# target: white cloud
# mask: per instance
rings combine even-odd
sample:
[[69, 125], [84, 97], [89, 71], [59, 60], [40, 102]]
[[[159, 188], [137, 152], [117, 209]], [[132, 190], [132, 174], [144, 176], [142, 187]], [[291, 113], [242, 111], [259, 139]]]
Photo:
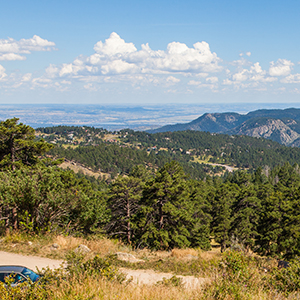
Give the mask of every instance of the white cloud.
[[283, 83], [300, 83], [300, 74], [298, 73], [296, 74], [291, 74], [284, 78], [280, 80]]
[[212, 83], [217, 83], [218, 81], [218, 77], [209, 77], [205, 79], [207, 80], [205, 81]]
[[[245, 55], [249, 57], [251, 56], [251, 52], [246, 52]], [[239, 54], [240, 57], [244, 56], [244, 53], [243, 52]]]
[[59, 68], [52, 64], [50, 64], [50, 66], [45, 70], [47, 77], [52, 78], [53, 78], [57, 76], [59, 72]]
[[5, 39], [0, 39], [0, 60], [8, 60], [6, 61], [15, 60], [25, 60], [26, 58], [25, 56], [19, 54], [29, 54], [33, 51], [48, 51], [55, 50], [55, 43], [42, 38], [36, 35], [29, 39], [22, 39], [18, 41], [11, 38]]
[[105, 42], [100, 41], [96, 43], [94, 47], [95, 53], [88, 57], [80, 56], [71, 63], [66, 63], [59, 66], [50, 66], [46, 71], [49, 77], [58, 76], [63, 77], [67, 76], [71, 77], [82, 76], [113, 76], [125, 74], [147, 75], [154, 74], [164, 74], [168, 75], [177, 73], [180, 74], [191, 74], [205, 76], [210, 72], [217, 72], [223, 70], [219, 64], [220, 60], [216, 53], [211, 52], [208, 43], [204, 42], [195, 43], [191, 49], [183, 43], [175, 42], [169, 43], [166, 50], [152, 50], [148, 44], [141, 45], [141, 50], [137, 50], [134, 44], [125, 42], [118, 34], [113, 32]]
[[239, 71], [233, 74], [231, 80], [227, 79], [223, 81], [223, 84], [228, 85], [234, 84], [236, 85], [245, 86], [243, 85], [245, 84], [241, 85], [242, 82], [247, 82], [251, 83], [252, 81], [253, 86], [257, 86], [257, 83], [262, 82], [260, 83], [272, 82], [277, 80], [277, 78], [267, 76], [267, 71], [263, 70], [258, 61], [257, 63], [252, 64], [249, 69], [239, 69]]
[[1, 65], [0, 66], [0, 81], [4, 79], [7, 75], [5, 72], [5, 68]]
[[285, 59], [278, 59], [276, 63], [275, 64], [273, 60], [270, 64], [269, 72], [270, 76], [285, 76], [289, 75], [292, 69], [292, 67], [295, 64], [290, 61]]
[[188, 85], [198, 86], [202, 84], [202, 82], [193, 80], [190, 80], [188, 83]]
[[27, 82], [31, 80], [32, 76], [32, 74], [30, 73], [26, 73], [28, 74], [23, 75], [21, 81], [23, 82]]
[[223, 85], [233, 85], [234, 83], [234, 82], [230, 80], [228, 78], [223, 80]]
[[245, 81], [249, 78], [248, 77], [249, 71], [247, 69], [243, 69], [243, 70], [239, 72], [234, 74], [232, 77], [234, 81], [240, 81], [238, 82]]
[[4, 54], [0, 54], [0, 60], [3, 61], [7, 61], [22, 60], [26, 60], [26, 57], [24, 56], [18, 55], [20, 54], [10, 53], [6, 53]]
[[106, 55], [110, 56], [115, 55], [119, 55], [131, 53], [137, 51], [137, 50], [133, 43], [127, 43], [122, 39], [120, 37], [117, 33], [113, 32], [108, 39], [106, 39], [104, 43], [101, 41], [97, 42], [94, 47], [95, 52], [101, 55]]
[[[164, 50], [152, 50], [148, 43], [141, 45], [140, 50], [132, 42], [127, 42], [114, 32], [105, 40], [97, 42], [94, 46], [94, 53], [89, 56], [80, 55], [72, 61], [68, 61], [60, 65], [50, 64], [41, 77], [32, 79], [32, 73], [22, 74], [17, 72], [7, 75], [5, 69], [0, 65], [0, 79], [5, 87], [31, 86], [33, 88], [53, 88], [60, 91], [70, 90], [73, 84], [90, 91], [103, 91], [120, 84], [128, 85], [125, 88], [150, 90], [148, 86], [153, 86], [167, 89], [174, 85], [173, 91], [187, 92], [199, 88], [207, 88], [213, 91], [243, 90], [248, 92], [251, 90], [262, 91], [272, 87], [272, 91], [277, 92], [286, 83], [300, 83], [300, 74], [292, 74], [294, 63], [285, 59], [279, 59], [275, 62], [270, 62], [269, 70], [264, 70], [258, 61], [254, 63], [250, 61], [251, 52], [241, 53], [237, 61], [223, 62], [210, 48], [209, 44], [203, 41], [190, 46], [180, 42], [170, 42]], [[22, 39], [18, 41], [12, 39], [0, 40], [0, 60], [26, 60], [26, 55], [34, 51], [47, 51], [54, 50], [55, 43], [35, 36], [30, 39]]]
[[90, 91], [97, 91], [97, 88], [93, 85], [95, 84], [89, 83], [85, 85], [84, 84], [84, 88]]
[[109, 62], [101, 67], [102, 73], [102, 74], [106, 75], [107, 74], [116, 74], [133, 73], [138, 68], [136, 65], [128, 63], [119, 59], [120, 60], [116, 60]]
[[173, 76], [168, 76], [170, 77], [167, 77], [166, 81], [169, 83], [173, 83], [174, 84], [180, 82], [180, 79], [177, 78]]

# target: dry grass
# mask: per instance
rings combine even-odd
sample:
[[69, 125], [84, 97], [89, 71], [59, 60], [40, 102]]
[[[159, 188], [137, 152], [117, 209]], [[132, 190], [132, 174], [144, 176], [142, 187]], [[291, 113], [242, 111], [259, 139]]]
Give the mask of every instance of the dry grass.
[[60, 235], [55, 238], [55, 242], [59, 245], [61, 249], [68, 251], [73, 250], [81, 244], [86, 245], [91, 251], [95, 253], [99, 253], [103, 255], [105, 255], [117, 252], [120, 248], [120, 244], [113, 241], [105, 238], [94, 240], [87, 240], [83, 238], [73, 237], [71, 236], [67, 237]]
[[200, 257], [204, 260], [210, 261], [211, 260], [216, 259], [220, 259], [221, 257], [221, 255], [220, 248], [218, 249], [214, 249], [210, 251], [201, 251], [200, 253]]
[[197, 257], [199, 256], [199, 251], [197, 251], [193, 249], [173, 249], [171, 255], [172, 257], [181, 258], [186, 258], [186, 257], [191, 255]]
[[[128, 248], [114, 240], [110, 240], [106, 238], [97, 238], [88, 240], [83, 238], [77, 237], [57, 235], [58, 236], [52, 235], [32, 236], [16, 232], [8, 235], [2, 238], [2, 242], [0, 244], [0, 250], [5, 251], [30, 255], [59, 259], [64, 259], [66, 254], [71, 250], [73, 250], [81, 244], [85, 245], [91, 249], [92, 253], [96, 253], [103, 256], [117, 252]], [[53, 247], [52, 244], [57, 244], [58, 248]]]
[[59, 286], [51, 286], [49, 290], [49, 299], [54, 300], [92, 299], [95, 300], [113, 300], [117, 299], [128, 300], [144, 300], [146, 299], [153, 300], [212, 300], [216, 299], [231, 300], [286, 300], [299, 299], [299, 294], [292, 294], [287, 297], [280, 293], [264, 290], [261, 288], [252, 291], [246, 291], [238, 293], [226, 293], [217, 295], [211, 292], [210, 294], [211, 286], [207, 285], [197, 289], [184, 289], [179, 287], [159, 285], [154, 285], [150, 286], [146, 285], [120, 284], [116, 282], [112, 282], [99, 278], [91, 277], [81, 278], [75, 277], [77, 278], [62, 282]]
[[65, 300], [72, 299], [90, 299], [97, 300], [124, 299], [141, 300], [148, 299], [159, 300], [180, 299], [184, 300], [193, 299], [200, 299], [201, 295], [201, 290], [195, 290], [191, 291], [176, 287], [154, 286], [148, 286], [124, 285], [95, 278], [93, 278], [79, 280], [78, 279], [62, 283], [59, 288], [54, 288], [52, 291], [53, 295], [50, 299], [61, 299]]

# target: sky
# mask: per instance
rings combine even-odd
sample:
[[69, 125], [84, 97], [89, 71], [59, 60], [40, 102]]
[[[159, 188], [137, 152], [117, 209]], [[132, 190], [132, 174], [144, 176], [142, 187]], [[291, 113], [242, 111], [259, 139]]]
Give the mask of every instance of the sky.
[[1, 2], [0, 17], [0, 104], [56, 104], [143, 105], [158, 104], [257, 103], [300, 103], [300, 40], [299, 36], [300, 20], [300, 1], [264, 0], [257, 1], [213, 0], [209, 1], [195, 0], [156, 0], [148, 1], [126, 0], [87, 0], [83, 1], [69, 0], [34, 1], [30, 0], [11, 0]]

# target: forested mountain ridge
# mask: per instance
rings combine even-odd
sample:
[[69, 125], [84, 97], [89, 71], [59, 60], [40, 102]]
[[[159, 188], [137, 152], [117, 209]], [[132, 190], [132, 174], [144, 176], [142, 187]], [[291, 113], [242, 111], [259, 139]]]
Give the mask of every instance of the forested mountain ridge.
[[[175, 160], [181, 164], [185, 173], [190, 175], [194, 179], [204, 178], [208, 175], [221, 175], [225, 172], [224, 168], [211, 164], [221, 164], [243, 169], [255, 169], [266, 166], [271, 167], [288, 162], [292, 165], [300, 161], [300, 149], [283, 146], [276, 142], [260, 138], [254, 138], [246, 136], [219, 134], [197, 131], [186, 131], [159, 133], [153, 134], [126, 129], [116, 132], [110, 132], [103, 129], [88, 127], [77, 127], [60, 126], [49, 128], [40, 128], [36, 134], [49, 142], [57, 145], [49, 154], [58, 158], [64, 158], [71, 162], [81, 165], [95, 172], [108, 173], [114, 177], [120, 174], [127, 175], [137, 165], [143, 165], [150, 170], [154, 171], [160, 168], [165, 164]], [[232, 115], [231, 121], [234, 122]]]
[[187, 130], [202, 131], [207, 131], [213, 133], [222, 133], [244, 135], [255, 137], [262, 137], [273, 140], [285, 145], [294, 146], [300, 146], [300, 109], [292, 108], [282, 110], [278, 109], [274, 110], [268, 110], [266, 109], [254, 111], [244, 115], [236, 113], [207, 113], [189, 123], [183, 124], [168, 125], [154, 130], [149, 131], [149, 133], [165, 132], [170, 131], [170, 132]]

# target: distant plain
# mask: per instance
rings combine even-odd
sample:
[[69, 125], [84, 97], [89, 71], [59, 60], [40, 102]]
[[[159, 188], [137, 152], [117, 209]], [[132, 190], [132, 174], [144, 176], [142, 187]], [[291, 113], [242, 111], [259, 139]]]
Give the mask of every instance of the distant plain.
[[183, 123], [187, 123], [197, 118], [205, 113], [224, 112], [236, 112], [242, 114], [259, 109], [281, 109], [293, 107], [299, 108], [300, 104], [296, 103], [242, 103], [219, 104], [214, 103], [212, 104], [185, 104], [149, 105], [138, 106], [120, 105], [80, 105], [64, 104], [60, 105], [56, 104], [0, 104], [0, 120], [16, 117], [22, 122], [34, 128], [62, 125], [75, 126], [87, 126], [100, 127], [109, 130], [119, 130], [125, 128], [129, 128], [135, 130], [144, 130], [151, 129], [170, 124]]

